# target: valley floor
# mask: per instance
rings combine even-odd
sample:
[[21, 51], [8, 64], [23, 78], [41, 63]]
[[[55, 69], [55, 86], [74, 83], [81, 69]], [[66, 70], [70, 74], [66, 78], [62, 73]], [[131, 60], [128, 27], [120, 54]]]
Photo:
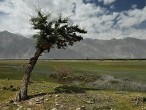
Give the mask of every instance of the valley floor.
[[[45, 82], [34, 82], [30, 84], [29, 89], [29, 93], [30, 99], [19, 103], [13, 102], [18, 85], [19, 87], [20, 80], [10, 80], [8, 81], [4, 80], [0, 80], [0, 89], [1, 87], [0, 94], [0, 106], [1, 110], [146, 110], [146, 93], [138, 92], [119, 91], [103, 90], [93, 90], [91, 89], [81, 88], [73, 86], [67, 86], [55, 83]], [[16, 88], [16, 91], [12, 89], [12, 88]], [[14, 86], [10, 88], [13, 84]], [[5, 87], [6, 89], [3, 88]]]
[[[78, 61], [70, 60], [72, 61], [60, 60], [56, 61], [50, 60], [39, 60], [36, 65], [31, 76], [31, 82], [29, 86], [29, 99], [25, 101], [18, 103], [14, 102], [16, 92], [19, 90], [20, 84], [23, 74], [22, 74], [25, 68], [25, 64], [29, 61], [25, 60], [0, 60], [0, 110], [146, 110], [146, 68], [145, 70], [146, 64], [146, 60], [122, 61], [110, 61], [112, 60], [105, 61], [101, 61], [97, 60], [93, 61]], [[51, 77], [54, 72], [61, 72], [62, 70], [67, 72], [71, 72], [72, 74], [69, 78], [73, 81], [69, 83], [63, 83], [59, 82]]]

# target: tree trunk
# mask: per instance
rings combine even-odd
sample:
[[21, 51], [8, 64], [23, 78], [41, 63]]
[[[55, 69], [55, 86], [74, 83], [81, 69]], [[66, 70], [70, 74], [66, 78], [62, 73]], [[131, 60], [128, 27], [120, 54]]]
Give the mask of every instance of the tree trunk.
[[30, 81], [30, 76], [33, 69], [37, 61], [39, 56], [40, 56], [43, 51], [42, 49], [37, 49], [37, 51], [35, 53], [34, 57], [31, 58], [24, 71], [24, 75], [22, 80], [20, 90], [16, 95], [16, 101], [26, 100], [28, 97], [27, 93], [29, 81]]

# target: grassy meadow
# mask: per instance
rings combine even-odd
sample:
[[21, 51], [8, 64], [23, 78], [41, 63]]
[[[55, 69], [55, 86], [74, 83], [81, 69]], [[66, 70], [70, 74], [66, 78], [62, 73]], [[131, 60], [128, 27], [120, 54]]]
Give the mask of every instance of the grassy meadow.
[[[0, 60], [0, 108], [5, 109], [22, 109], [43, 110], [41, 109], [48, 110], [53, 110], [54, 107], [58, 110], [76, 110], [80, 107], [80, 110], [146, 110], [146, 85], [145, 87], [146, 81], [146, 60], [113, 60], [115, 61], [109, 60], [69, 60], [39, 60], [36, 65], [32, 73], [31, 79], [32, 83], [30, 83], [29, 88], [29, 94], [32, 98], [24, 102], [17, 104], [7, 104], [8, 106], [5, 104], [10, 100], [14, 99], [15, 94], [19, 88], [20, 82], [22, 78], [24, 69], [25, 69], [25, 65], [29, 60]], [[69, 83], [65, 82], [65, 83], [60, 82], [54, 79], [50, 78], [51, 75], [59, 65], [62, 65], [72, 72], [73, 76], [72, 81]], [[39, 93], [43, 96], [45, 100], [43, 105], [39, 105], [35, 104], [34, 99], [35, 97], [39, 97]], [[57, 100], [59, 104], [57, 106], [55, 100]]]
[[[146, 62], [145, 60], [141, 60], [117, 61], [107, 60], [103, 61], [95, 60], [91, 61], [77, 60], [70, 60], [72, 61], [64, 60], [39, 60], [36, 65], [33, 71], [32, 75], [32, 79], [37, 80], [47, 80], [47, 75], [52, 73], [53, 72], [55, 67], [59, 65], [64, 65], [70, 69], [76, 74], [82, 74], [86, 73], [98, 75], [112, 75], [116, 77], [123, 78], [127, 78], [130, 80], [146, 83]], [[1, 60], [0, 63], [0, 79], [5, 79], [7, 78], [19, 80], [22, 78], [24, 65], [29, 61], [25, 60]]]

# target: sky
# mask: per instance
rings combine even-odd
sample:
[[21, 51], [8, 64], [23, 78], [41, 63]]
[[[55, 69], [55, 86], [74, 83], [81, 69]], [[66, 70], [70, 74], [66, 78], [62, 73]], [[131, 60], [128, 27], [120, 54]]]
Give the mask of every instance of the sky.
[[115, 38], [119, 39], [127, 37], [131, 37], [143, 39], [146, 39], [146, 0], [0, 0], [0, 31], [2, 31], [6, 30], [13, 33], [17, 33], [27, 37], [32, 35], [36, 32], [32, 29], [32, 27], [29, 21], [29, 20], [31, 16], [35, 15], [35, 11], [34, 10], [35, 6], [38, 7], [42, 8], [45, 12], [50, 12], [55, 15], [57, 15], [61, 13], [65, 17], [70, 17], [73, 22], [80, 25], [80, 27], [84, 28], [89, 32], [85, 35], [82, 35], [86, 38], [101, 39], [110, 39]]

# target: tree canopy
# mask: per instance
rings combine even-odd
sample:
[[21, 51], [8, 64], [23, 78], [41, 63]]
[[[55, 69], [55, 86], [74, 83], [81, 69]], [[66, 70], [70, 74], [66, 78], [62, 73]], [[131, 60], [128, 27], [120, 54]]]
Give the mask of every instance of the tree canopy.
[[30, 20], [33, 26], [33, 30], [34, 29], [39, 31], [33, 36], [36, 40], [36, 48], [40, 48], [41, 49], [50, 51], [50, 48], [55, 47], [59, 49], [64, 49], [69, 45], [73, 46], [74, 42], [76, 42], [84, 39], [83, 38], [81, 35], [87, 33], [87, 31], [83, 29], [81, 29], [78, 25], [74, 25], [71, 20], [67, 17], [63, 18], [61, 14], [56, 18], [52, 20], [51, 19], [51, 13], [48, 14], [43, 12], [42, 10], [37, 10], [37, 15], [32, 17], [31, 20]]

